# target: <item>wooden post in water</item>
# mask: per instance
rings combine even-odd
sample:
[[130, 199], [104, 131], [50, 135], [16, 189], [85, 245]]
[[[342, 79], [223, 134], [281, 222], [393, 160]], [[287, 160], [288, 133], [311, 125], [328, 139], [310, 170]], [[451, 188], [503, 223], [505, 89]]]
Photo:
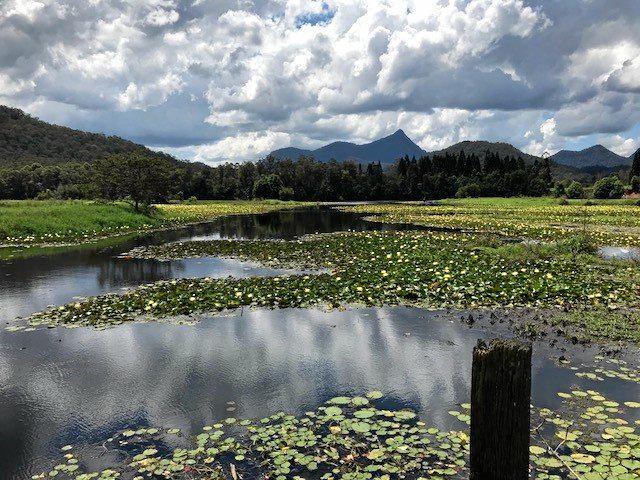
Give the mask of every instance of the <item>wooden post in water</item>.
[[527, 480], [529, 467], [530, 422], [531, 368], [531, 346], [515, 340], [492, 340], [489, 345], [480, 340], [473, 352], [471, 399], [470, 477], [471, 480]]

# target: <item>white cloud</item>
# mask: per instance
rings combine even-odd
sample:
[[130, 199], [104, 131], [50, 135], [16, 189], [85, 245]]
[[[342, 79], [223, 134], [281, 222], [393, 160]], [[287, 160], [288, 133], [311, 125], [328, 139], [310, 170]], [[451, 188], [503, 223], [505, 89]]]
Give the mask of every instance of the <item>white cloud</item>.
[[[536, 152], [563, 147], [567, 141], [601, 135], [629, 139], [640, 118], [640, 86], [638, 82], [640, 14], [625, 7], [627, 0], [605, 6], [581, 0], [565, 0], [562, 5], [538, 0], [277, 0], [199, 2], [170, 0], [105, 0], [98, 2], [79, 0], [11, 0], [0, 6], [0, 89], [2, 101], [15, 105], [46, 105], [49, 118], [64, 119], [78, 128], [91, 128], [162, 145], [206, 159], [253, 157], [288, 140], [306, 147], [340, 139], [365, 142], [402, 127], [426, 149], [437, 149], [467, 138], [508, 141]], [[253, 146], [239, 146], [244, 140]]]
[[179, 17], [179, 13], [174, 10], [167, 10], [159, 8], [153, 10], [147, 14], [146, 19], [147, 24], [159, 27], [172, 24], [178, 21]]
[[4, 15], [8, 17], [14, 15], [22, 16], [32, 21], [37, 13], [45, 7], [45, 4], [41, 2], [33, 0], [16, 0], [12, 2], [10, 0], [6, 5], [4, 11]]
[[601, 138], [600, 143], [619, 155], [627, 157], [631, 155], [640, 148], [640, 138], [625, 138], [620, 135], [612, 135]]
[[159, 105], [167, 100], [168, 96], [181, 90], [184, 84], [179, 76], [171, 73], [170, 73], [159, 79], [157, 83], [138, 86], [132, 81], [120, 95], [118, 99], [120, 107], [124, 110], [131, 109], [146, 109], [151, 106]]
[[565, 139], [557, 133], [557, 122], [555, 118], [552, 117], [542, 121], [539, 127], [539, 135], [529, 130], [525, 136], [526, 138], [531, 139], [526, 148], [527, 153], [540, 156], [546, 152], [550, 154], [553, 154], [562, 149]]
[[611, 89], [621, 92], [633, 93], [640, 94], [640, 54], [634, 58], [630, 58], [624, 61], [623, 64], [609, 75], [606, 81], [606, 86]]
[[265, 156], [270, 152], [276, 149], [289, 145], [291, 138], [289, 134], [281, 132], [269, 132], [249, 132], [224, 138], [214, 143], [202, 145], [195, 147], [193, 157], [194, 160], [211, 164], [220, 163], [228, 161], [235, 162], [240, 162]]
[[15, 80], [13, 79], [6, 74], [0, 72], [0, 92], [5, 96], [9, 96], [21, 94], [26, 91], [31, 90], [35, 88], [36, 84], [34, 80], [21, 80], [23, 79]]

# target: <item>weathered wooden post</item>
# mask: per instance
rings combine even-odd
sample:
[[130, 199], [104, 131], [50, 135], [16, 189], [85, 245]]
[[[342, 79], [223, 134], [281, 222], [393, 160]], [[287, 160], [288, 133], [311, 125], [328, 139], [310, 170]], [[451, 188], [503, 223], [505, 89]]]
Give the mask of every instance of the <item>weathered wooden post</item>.
[[531, 364], [531, 346], [515, 340], [506, 340], [496, 339], [487, 344], [480, 340], [473, 352], [471, 399], [470, 480], [528, 480], [529, 460], [530, 426]]

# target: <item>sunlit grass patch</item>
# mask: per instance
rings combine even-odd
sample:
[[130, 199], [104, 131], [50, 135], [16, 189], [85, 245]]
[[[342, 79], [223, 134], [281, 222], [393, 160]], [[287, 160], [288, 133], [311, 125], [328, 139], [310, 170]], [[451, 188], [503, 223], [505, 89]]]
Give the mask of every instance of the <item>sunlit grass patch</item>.
[[132, 206], [124, 202], [112, 202], [69, 200], [64, 201], [52, 200], [40, 201], [31, 200], [27, 201], [0, 201], [0, 245], [35, 245], [85, 241], [110, 236], [205, 221], [229, 215], [264, 213], [281, 209], [310, 205], [305, 203], [272, 201], [214, 201], [158, 205], [144, 212], [136, 212]]
[[630, 202], [603, 201], [591, 202], [587, 206], [585, 201], [571, 202], [562, 206], [557, 199], [543, 198], [511, 198], [505, 199], [493, 198], [486, 199], [444, 200], [435, 205], [405, 204], [381, 204], [341, 207], [342, 210], [361, 213], [378, 222], [401, 223], [466, 230], [476, 232], [487, 232], [500, 234], [509, 237], [549, 241], [559, 240], [579, 234], [587, 236], [597, 245], [640, 246], [640, 206]]

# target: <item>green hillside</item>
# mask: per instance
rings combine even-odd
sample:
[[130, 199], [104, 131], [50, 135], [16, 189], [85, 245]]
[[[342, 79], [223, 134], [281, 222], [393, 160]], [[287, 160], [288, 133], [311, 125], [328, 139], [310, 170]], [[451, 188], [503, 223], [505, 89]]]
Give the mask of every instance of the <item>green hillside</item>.
[[75, 163], [91, 162], [116, 154], [137, 152], [151, 157], [168, 159], [174, 161], [173, 157], [163, 153], [155, 152], [141, 145], [113, 136], [107, 136], [102, 134], [85, 132], [61, 126], [49, 124], [31, 116], [18, 109], [0, 106], [0, 167], [13, 167], [36, 163], [51, 165], [70, 162]]

